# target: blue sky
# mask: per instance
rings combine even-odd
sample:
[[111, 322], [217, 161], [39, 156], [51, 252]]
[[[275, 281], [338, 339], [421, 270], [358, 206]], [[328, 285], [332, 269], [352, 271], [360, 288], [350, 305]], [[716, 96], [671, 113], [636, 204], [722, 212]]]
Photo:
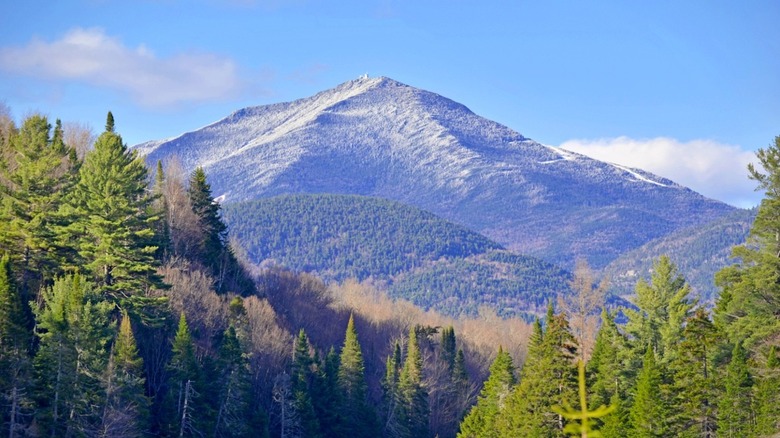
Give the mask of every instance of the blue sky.
[[8, 2], [0, 16], [0, 97], [18, 120], [33, 111], [102, 128], [107, 110], [114, 112], [118, 130], [129, 144], [173, 136], [207, 125], [242, 107], [292, 100], [310, 95], [366, 73], [372, 76], [385, 76], [444, 95], [541, 143], [564, 147], [613, 162], [644, 168], [689, 186], [709, 196], [744, 207], [758, 200], [744, 169], [755, 149], [769, 145], [780, 130], [780, 1], [592, 1], [373, 1], [347, 2], [260, 0], [23, 1]]

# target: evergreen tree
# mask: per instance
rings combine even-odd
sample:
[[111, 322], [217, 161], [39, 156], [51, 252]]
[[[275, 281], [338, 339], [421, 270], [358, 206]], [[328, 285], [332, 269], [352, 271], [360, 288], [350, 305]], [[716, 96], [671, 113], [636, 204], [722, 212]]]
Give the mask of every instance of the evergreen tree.
[[200, 399], [201, 385], [201, 370], [195, 354], [195, 349], [185, 315], [182, 311], [178, 324], [178, 328], [173, 341], [171, 359], [168, 366], [170, 377], [170, 389], [168, 406], [175, 406], [175, 410], [168, 414], [169, 424], [169, 434], [181, 436], [193, 436], [200, 435], [203, 428], [200, 420], [204, 416], [202, 412], [197, 412], [202, 404]]
[[189, 192], [190, 203], [193, 211], [199, 219], [202, 235], [199, 250], [203, 264], [211, 270], [212, 274], [217, 280], [217, 290], [222, 291], [221, 285], [224, 281], [225, 266], [224, 265], [227, 248], [227, 228], [220, 218], [220, 206], [212, 197], [210, 185], [208, 184], [205, 172], [202, 167], [198, 167], [193, 173], [189, 182]]
[[148, 294], [149, 289], [163, 287], [162, 279], [156, 271], [158, 264], [154, 257], [155, 250], [153, 224], [160, 219], [149, 214], [153, 198], [147, 190], [147, 170], [142, 159], [124, 145], [120, 136], [113, 131], [113, 119], [109, 117], [106, 130], [97, 140], [93, 150], [88, 153], [79, 172], [79, 179], [71, 198], [67, 212], [74, 222], [68, 228], [76, 244], [80, 258], [97, 285], [113, 302], [148, 318], [156, 316], [155, 304], [159, 304], [160, 299], [151, 298]]
[[0, 259], [0, 400], [5, 400], [4, 407], [0, 414], [0, 424], [7, 425], [8, 436], [13, 437], [23, 429], [28, 410], [30, 393], [29, 392], [31, 382], [28, 350], [30, 343], [30, 334], [27, 328], [26, 314], [23, 309], [18, 288], [15, 283], [10, 260], [6, 253]]
[[460, 426], [459, 438], [465, 438], [500, 437], [495, 422], [497, 416], [501, 414], [505, 406], [505, 400], [513, 388], [516, 382], [512, 360], [508, 353], [500, 347], [498, 353], [490, 368], [490, 374], [481, 391], [477, 402], [463, 420]]
[[149, 425], [149, 409], [150, 401], [144, 394], [145, 380], [143, 373], [143, 361], [139, 354], [128, 314], [124, 310], [106, 373], [106, 402], [101, 419], [100, 436], [111, 437], [136, 437], [146, 432]]
[[418, 340], [417, 326], [410, 328], [405, 361], [399, 377], [398, 389], [400, 400], [398, 418], [406, 434], [400, 436], [417, 437], [423, 437], [428, 435], [428, 419], [429, 411], [427, 397], [427, 391], [423, 384], [423, 362]]
[[643, 280], [638, 281], [635, 289], [636, 293], [635, 303], [639, 310], [623, 309], [629, 320], [626, 326], [626, 331], [633, 336], [636, 343], [635, 354], [640, 356], [649, 344], [657, 352], [662, 363], [669, 363], [674, 357], [674, 346], [678, 344], [682, 337], [684, 322], [689, 316], [695, 304], [687, 297], [690, 293], [690, 288], [668, 256], [663, 256], [654, 264], [650, 285]]
[[319, 368], [319, 372], [315, 379], [311, 393], [315, 411], [318, 418], [323, 436], [328, 437], [334, 437], [341, 435], [342, 412], [341, 408], [342, 404], [338, 378], [340, 364], [339, 363], [339, 356], [336, 352], [335, 348], [331, 347], [323, 362]]
[[666, 423], [666, 417], [669, 413], [663, 397], [661, 386], [663, 382], [661, 370], [659, 369], [653, 349], [649, 344], [646, 349], [642, 368], [638, 376], [633, 406], [630, 411], [630, 418], [632, 426], [632, 436], [641, 437], [665, 437], [670, 435]]
[[320, 436], [320, 428], [319, 421], [315, 412], [310, 392], [315, 376], [314, 369], [314, 361], [310, 352], [310, 345], [305, 331], [301, 329], [295, 343], [293, 354], [293, 363], [291, 375], [292, 394], [294, 399], [294, 406], [297, 412], [302, 434], [307, 437], [316, 437]]
[[673, 376], [672, 392], [674, 397], [671, 411], [669, 416], [673, 423], [671, 431], [676, 436], [687, 437], [714, 436], [716, 423], [715, 413], [716, 397], [716, 384], [712, 351], [718, 340], [716, 330], [705, 310], [699, 309], [687, 322], [684, 332], [684, 339], [676, 348], [677, 352], [675, 361], [671, 365]]
[[441, 336], [441, 353], [442, 359], [448, 367], [451, 372], [453, 370], [456, 353], [456, 339], [454, 329], [451, 325], [442, 329]]
[[383, 408], [385, 420], [384, 429], [387, 436], [394, 437], [399, 437], [406, 436], [406, 429], [400, 416], [402, 412], [402, 401], [399, 389], [400, 374], [402, 367], [402, 357], [400, 344], [397, 341], [394, 345], [393, 353], [386, 358], [386, 369], [384, 378], [382, 379], [383, 399], [384, 404]]
[[12, 257], [19, 274], [19, 285], [23, 306], [34, 299], [33, 295], [41, 286], [44, 279], [50, 279], [58, 272], [63, 249], [57, 242], [56, 226], [59, 220], [55, 214], [62, 202], [66, 191], [72, 185], [74, 178], [73, 168], [67, 157], [67, 152], [61, 145], [61, 136], [54, 142], [50, 136], [51, 128], [46, 117], [35, 115], [25, 120], [19, 131], [11, 138], [8, 160], [0, 166], [0, 189], [2, 200], [0, 207], [0, 251], [6, 251]]
[[507, 415], [502, 416], [498, 426], [503, 436], [536, 436], [545, 437], [562, 436], [564, 425], [563, 417], [553, 412], [552, 407], [563, 404], [564, 400], [574, 400], [576, 396], [576, 374], [573, 361], [577, 355], [576, 341], [571, 333], [565, 314], [555, 315], [551, 304], [546, 315], [547, 326], [542, 334], [540, 323], [536, 322], [529, 346], [526, 362], [523, 368], [520, 382], [509, 398], [507, 404]]
[[715, 321], [728, 337], [729, 342], [734, 345], [741, 342], [750, 350], [769, 339], [776, 338], [780, 331], [780, 283], [776, 280], [780, 275], [780, 211], [780, 136], [777, 136], [768, 148], [760, 150], [756, 153], [760, 166], [748, 165], [749, 177], [758, 183], [758, 189], [765, 192], [746, 244], [734, 248], [732, 255], [742, 262], [722, 269], [716, 276], [716, 283], [722, 290], [716, 306]]
[[43, 307], [36, 310], [37, 333], [40, 338], [39, 349], [35, 358], [35, 367], [38, 381], [36, 420], [47, 434], [54, 436], [89, 435], [99, 434], [106, 390], [102, 377], [108, 362], [107, 346], [113, 334], [109, 319], [112, 306], [95, 291], [93, 285], [78, 274], [56, 279], [52, 287], [42, 291]]
[[780, 357], [775, 346], [772, 345], [767, 355], [766, 364], [762, 370], [764, 374], [758, 378], [756, 384], [756, 431], [759, 436], [769, 436], [780, 431]]
[[343, 436], [370, 437], [376, 435], [375, 420], [371, 411], [366, 402], [367, 392], [364, 363], [361, 348], [357, 338], [353, 315], [350, 315], [344, 341], [339, 360], [338, 377], [338, 386], [342, 398], [341, 402], [340, 417], [343, 422], [342, 430]]
[[628, 341], [623, 334], [619, 331], [613, 315], [606, 310], [602, 310], [601, 318], [602, 322], [598, 333], [591, 358], [587, 365], [588, 372], [593, 376], [592, 393], [592, 402], [594, 406], [609, 404], [615, 395], [620, 399], [627, 399], [631, 383], [626, 371], [631, 365], [628, 361], [628, 352], [629, 348]]
[[219, 392], [217, 414], [214, 435], [222, 437], [246, 437], [253, 436], [252, 425], [247, 420], [250, 416], [251, 392], [249, 366], [246, 354], [234, 327], [230, 325], [224, 334], [219, 352], [218, 370], [219, 374], [218, 383]]
[[741, 343], [737, 343], [733, 349], [731, 359], [726, 369], [724, 388], [718, 404], [718, 424], [719, 436], [731, 438], [750, 436], [753, 428], [752, 396], [753, 378], [748, 368], [746, 351]]

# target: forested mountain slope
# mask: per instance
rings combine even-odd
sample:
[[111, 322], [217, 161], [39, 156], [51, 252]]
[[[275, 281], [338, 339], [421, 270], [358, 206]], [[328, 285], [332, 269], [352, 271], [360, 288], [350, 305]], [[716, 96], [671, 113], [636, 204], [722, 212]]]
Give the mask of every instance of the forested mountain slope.
[[413, 207], [382, 199], [348, 195], [288, 195], [272, 198], [224, 205], [224, 218], [235, 238], [253, 263], [263, 265], [281, 265], [295, 270], [313, 273], [327, 280], [370, 279], [376, 283], [386, 285], [391, 296], [409, 300], [425, 308], [434, 308], [450, 315], [475, 315], [481, 305], [488, 305], [503, 315], [516, 315], [539, 310], [559, 293], [568, 293], [570, 274], [555, 266], [534, 258], [512, 254], [483, 236]]
[[604, 273], [609, 279], [612, 292], [618, 295], [628, 295], [633, 293], [636, 282], [641, 278], [650, 278], [653, 263], [662, 255], [667, 255], [677, 264], [696, 295], [708, 302], [714, 302], [718, 293], [714, 280], [715, 273], [722, 268], [737, 261], [731, 257], [734, 246], [743, 244], [746, 240], [751, 226], [756, 216], [757, 209], [739, 209], [710, 223], [686, 228], [649, 242], [641, 247], [622, 255], [605, 268]]

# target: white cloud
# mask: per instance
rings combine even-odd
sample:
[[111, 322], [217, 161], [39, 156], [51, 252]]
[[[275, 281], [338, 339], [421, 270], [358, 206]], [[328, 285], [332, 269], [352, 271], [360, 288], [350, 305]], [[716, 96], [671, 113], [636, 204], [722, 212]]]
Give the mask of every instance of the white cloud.
[[208, 53], [186, 53], [164, 58], [157, 57], [151, 50], [142, 45], [135, 48], [128, 47], [98, 28], [75, 28], [66, 33], [61, 39], [51, 42], [34, 39], [27, 46], [0, 48], [0, 69], [23, 75], [30, 75], [57, 80], [75, 80], [128, 93], [138, 102], [147, 106], [163, 106], [186, 102], [222, 99], [235, 95], [242, 87], [235, 64], [231, 59]]
[[684, 185], [706, 196], [740, 207], [750, 207], [760, 202], [761, 194], [754, 191], [756, 184], [747, 178], [747, 164], [756, 161], [754, 152], [744, 150], [737, 146], [724, 144], [709, 140], [695, 140], [684, 142], [664, 137], [637, 140], [625, 137], [607, 139], [585, 140], [576, 139], [567, 141], [560, 145], [561, 148], [583, 154], [599, 160], [642, 169]]

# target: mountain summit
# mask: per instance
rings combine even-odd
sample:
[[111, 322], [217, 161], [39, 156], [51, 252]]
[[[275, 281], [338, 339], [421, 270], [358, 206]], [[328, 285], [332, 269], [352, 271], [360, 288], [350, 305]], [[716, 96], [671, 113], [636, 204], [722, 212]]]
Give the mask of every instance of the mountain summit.
[[202, 165], [207, 172], [214, 194], [232, 202], [292, 193], [320, 193], [353, 194], [386, 198], [410, 204], [475, 230], [514, 250], [571, 267], [575, 258], [584, 258], [595, 267], [603, 267], [621, 253], [686, 226], [706, 223], [734, 209], [668, 180], [640, 170], [602, 162], [558, 148], [542, 145], [502, 125], [476, 115], [465, 106], [434, 93], [409, 86], [385, 77], [359, 78], [307, 98], [289, 102], [242, 109], [213, 124], [168, 140], [148, 142], [135, 147], [152, 163], [176, 156], [187, 171]]

